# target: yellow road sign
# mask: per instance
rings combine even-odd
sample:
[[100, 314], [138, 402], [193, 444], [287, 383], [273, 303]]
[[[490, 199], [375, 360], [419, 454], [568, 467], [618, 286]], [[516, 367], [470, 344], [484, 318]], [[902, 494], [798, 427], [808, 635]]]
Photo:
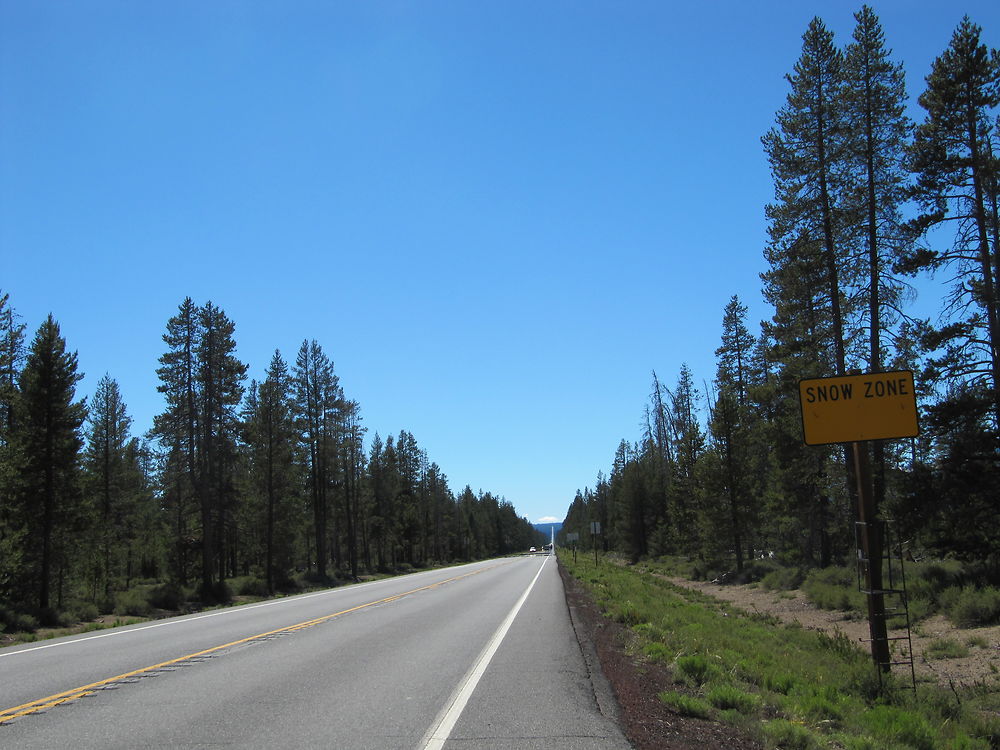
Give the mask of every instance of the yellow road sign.
[[807, 445], [816, 445], [896, 438], [916, 437], [919, 433], [913, 375], [911, 371], [894, 371], [847, 376], [801, 380], [799, 384], [804, 440]]

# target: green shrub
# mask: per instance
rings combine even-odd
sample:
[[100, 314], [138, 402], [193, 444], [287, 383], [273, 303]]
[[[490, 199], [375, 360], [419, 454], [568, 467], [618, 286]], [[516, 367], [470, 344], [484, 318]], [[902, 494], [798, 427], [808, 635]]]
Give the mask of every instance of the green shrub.
[[962, 564], [953, 560], [946, 561], [935, 561], [917, 564], [908, 568], [911, 572], [909, 577], [912, 582], [910, 586], [920, 590], [925, 589], [934, 594], [950, 587], [960, 586], [963, 581], [964, 573]]
[[765, 575], [761, 580], [762, 587], [768, 590], [777, 591], [791, 591], [799, 588], [804, 581], [804, 575], [801, 569], [797, 568], [780, 568], [773, 570]]
[[616, 621], [627, 626], [634, 626], [644, 622], [637, 607], [629, 600], [625, 600], [616, 610], [613, 617]]
[[786, 695], [790, 693], [797, 683], [796, 678], [792, 675], [785, 673], [776, 673], [765, 676], [764, 685], [766, 689], [779, 694]]
[[838, 738], [845, 750], [886, 750], [883, 746], [870, 737], [864, 736], [844, 736]]
[[143, 617], [149, 615], [152, 610], [152, 607], [144, 591], [137, 589], [130, 589], [130, 590], [117, 593], [115, 597], [115, 604], [114, 613], [120, 615], [127, 615]]
[[645, 646], [643, 650], [647, 657], [654, 661], [665, 663], [669, 663], [673, 659], [674, 652], [663, 643], [655, 642], [651, 642]]
[[210, 591], [205, 591], [203, 586], [201, 593], [203, 602], [207, 604], [214, 604], [225, 605], [231, 603], [233, 595], [231, 590], [227, 581], [219, 581], [212, 584]]
[[820, 646], [843, 658], [848, 659], [855, 657], [861, 652], [858, 645], [853, 641], [841, 630], [837, 629], [832, 636], [825, 633], [817, 633]]
[[701, 654], [693, 654], [679, 657], [676, 661], [677, 668], [682, 677], [691, 682], [696, 686], [700, 686], [707, 682], [714, 670], [707, 657]]
[[922, 692], [920, 696], [921, 711], [924, 715], [940, 724], [950, 723], [960, 719], [963, 711], [962, 704], [952, 692], [939, 689], [929, 689]]
[[169, 610], [174, 611], [181, 610], [186, 599], [185, 593], [181, 586], [175, 583], [165, 583], [151, 589], [148, 594], [148, 600], [151, 606], [158, 609]]
[[820, 746], [816, 736], [804, 726], [782, 719], [777, 719], [763, 724], [762, 729], [769, 747], [785, 750], [817, 750]]
[[796, 696], [795, 705], [797, 709], [796, 713], [803, 718], [816, 722], [823, 721], [832, 721], [841, 722], [845, 717], [845, 711], [842, 700], [838, 700], [837, 696], [824, 691], [820, 691]]
[[[916, 598], [911, 595], [908, 599], [908, 613], [911, 624], [927, 618], [936, 612], [937, 607], [933, 600], [925, 598]], [[896, 627], [903, 627], [906, 623], [901, 621]]]
[[723, 710], [731, 709], [743, 714], [751, 714], [757, 710], [760, 702], [757, 696], [743, 691], [732, 685], [723, 685], [714, 686], [706, 695], [707, 701], [717, 708]]
[[927, 646], [924, 652], [924, 656], [929, 659], [958, 658], [968, 656], [969, 652], [969, 648], [956, 641], [949, 639], [933, 639]]
[[664, 692], [659, 694], [659, 699], [679, 715], [693, 717], [703, 719], [708, 719], [711, 715], [711, 708], [708, 703], [702, 700], [682, 693], [672, 692]]
[[[959, 590], [949, 597], [949, 602], [946, 611], [949, 618], [956, 626], [964, 628], [968, 627], [987, 626], [1000, 623], [1000, 589], [991, 587], [980, 589], [966, 587]], [[950, 592], [956, 591], [949, 588]]]
[[0, 607], [0, 631], [8, 633], [32, 633], [38, 628], [39, 624], [38, 620], [34, 616], [16, 611], [5, 607]]
[[96, 604], [89, 602], [81, 602], [72, 607], [68, 614], [71, 618], [77, 622], [89, 622], [97, 619], [100, 613]]
[[811, 571], [805, 579], [801, 587], [811, 602], [820, 609], [860, 612], [865, 609], [864, 595], [859, 592], [856, 574], [853, 568], [843, 567], [829, 567], [824, 569]]
[[265, 597], [269, 595], [267, 587], [266, 581], [256, 576], [244, 576], [235, 578], [229, 581], [230, 587], [240, 596]]
[[901, 745], [918, 750], [934, 750], [936, 746], [936, 733], [928, 721], [918, 714], [891, 706], [877, 705], [864, 713], [859, 719], [872, 736], [886, 746]]

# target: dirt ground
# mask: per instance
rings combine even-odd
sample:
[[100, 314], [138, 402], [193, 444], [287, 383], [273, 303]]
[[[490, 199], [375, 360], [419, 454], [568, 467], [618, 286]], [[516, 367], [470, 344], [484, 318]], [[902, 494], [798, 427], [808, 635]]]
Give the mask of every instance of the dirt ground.
[[[963, 629], [956, 628], [941, 614], [912, 625], [911, 635], [917, 678], [932, 677], [944, 685], [971, 685], [978, 682], [992, 682], [1000, 677], [1000, 626]], [[676, 578], [668, 578], [675, 585], [691, 588], [728, 602], [748, 612], [758, 612], [774, 616], [786, 623], [798, 623], [804, 628], [822, 631], [832, 635], [839, 631], [867, 651], [869, 634], [867, 620], [848, 619], [848, 612], [820, 610], [809, 603], [802, 591], [784, 592], [767, 591], [754, 585], [722, 585]], [[927, 658], [926, 651], [931, 642], [938, 639], [954, 641], [961, 645], [987, 643], [986, 647], [969, 645], [969, 656], [959, 658]], [[906, 666], [895, 666], [897, 673], [906, 678]], [[905, 631], [890, 631], [890, 636], [905, 635]]]

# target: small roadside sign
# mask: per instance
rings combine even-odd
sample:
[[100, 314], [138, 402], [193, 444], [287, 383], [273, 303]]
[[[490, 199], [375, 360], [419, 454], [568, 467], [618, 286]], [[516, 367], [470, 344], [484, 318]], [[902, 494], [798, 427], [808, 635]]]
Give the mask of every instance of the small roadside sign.
[[597, 535], [601, 534], [601, 523], [596, 521], [591, 522], [591, 532], [593, 535]]
[[800, 380], [799, 386], [804, 442], [808, 445], [817, 445], [912, 437], [919, 435], [913, 373], [909, 371], [894, 371], [856, 375]]

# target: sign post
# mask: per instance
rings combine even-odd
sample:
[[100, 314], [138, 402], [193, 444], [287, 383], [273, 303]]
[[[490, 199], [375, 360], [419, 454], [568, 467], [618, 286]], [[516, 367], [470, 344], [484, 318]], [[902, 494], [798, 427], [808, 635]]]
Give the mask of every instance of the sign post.
[[572, 544], [573, 553], [574, 557], [574, 564], [577, 560], [577, 544], [579, 540], [579, 532], [567, 532], [566, 537], [566, 541]]
[[871, 473], [866, 442], [873, 440], [916, 437], [919, 433], [913, 373], [908, 370], [801, 380], [799, 385], [804, 441], [807, 445], [851, 443], [858, 497], [858, 524], [860, 531], [859, 563], [863, 564], [872, 656], [877, 668], [888, 673], [891, 661], [887, 633], [882, 570], [883, 546], [881, 528], [876, 522]]
[[591, 524], [591, 532], [593, 541], [595, 561], [595, 567], [598, 563], [598, 555], [597, 538], [601, 532], [601, 524], [597, 521], [593, 521]]

